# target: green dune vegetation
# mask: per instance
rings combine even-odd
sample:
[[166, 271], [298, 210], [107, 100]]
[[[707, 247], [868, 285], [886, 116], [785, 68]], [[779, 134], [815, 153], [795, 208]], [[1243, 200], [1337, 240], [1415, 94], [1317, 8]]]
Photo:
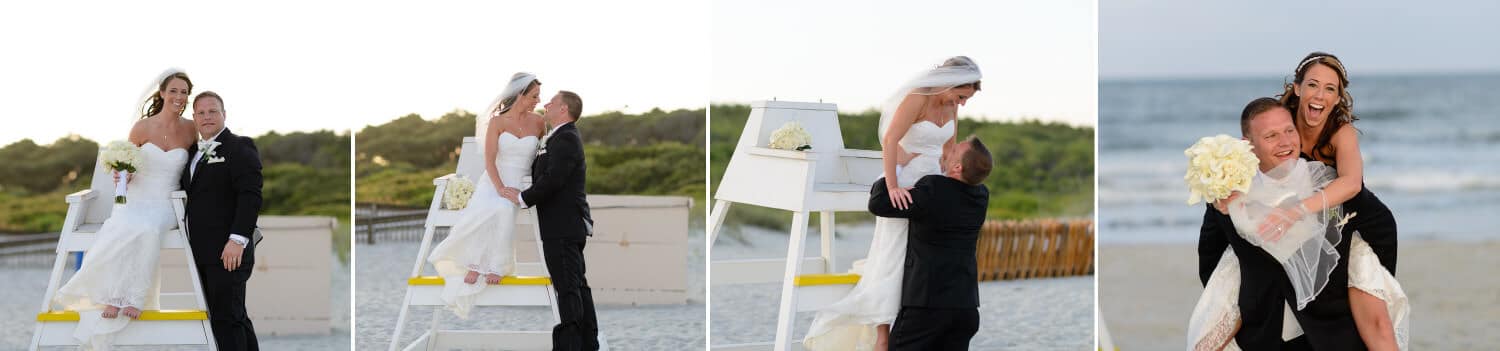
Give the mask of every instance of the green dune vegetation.
[[[285, 134], [271, 132], [254, 138], [263, 163], [263, 215], [314, 215], [336, 217], [341, 225], [333, 234], [334, 245], [341, 258], [347, 261], [349, 247], [349, 149], [351, 142], [349, 134], [322, 130], [311, 132], [296, 132]], [[28, 138], [0, 148], [0, 184], [0, 233], [26, 233], [55, 232], [60, 230], [67, 210], [66, 195], [86, 188], [91, 182], [99, 143], [75, 135], [59, 139], [48, 145], [39, 145]]]
[[[958, 126], [959, 138], [973, 134], [986, 144], [994, 158], [994, 167], [986, 183], [991, 193], [988, 214], [991, 219], [1064, 218], [1091, 216], [1093, 209], [1094, 185], [1094, 128], [1031, 120], [1012, 122], [987, 121], [961, 116]], [[711, 108], [711, 178], [716, 188], [728, 164], [750, 112], [749, 104], [713, 104]], [[848, 149], [880, 150], [877, 134], [880, 111], [872, 109], [857, 113], [839, 113], [841, 134]], [[738, 204], [727, 216], [725, 228], [734, 238], [738, 225], [751, 225], [780, 230], [788, 229], [791, 216], [789, 212]], [[840, 223], [869, 220], [869, 214], [841, 213], [836, 218]]]
[[[655, 109], [641, 114], [613, 112], [583, 116], [577, 123], [584, 141], [588, 173], [586, 191], [590, 194], [667, 195], [686, 196], [694, 199], [694, 213], [701, 213], [704, 203], [704, 109], [666, 111]], [[368, 126], [356, 133], [357, 202], [408, 207], [427, 207], [434, 196], [433, 178], [452, 173], [456, 166], [461, 139], [474, 134], [475, 115], [469, 111], [455, 110], [433, 120], [427, 120], [416, 114], [407, 115], [380, 125]], [[702, 216], [689, 216], [699, 223]]]

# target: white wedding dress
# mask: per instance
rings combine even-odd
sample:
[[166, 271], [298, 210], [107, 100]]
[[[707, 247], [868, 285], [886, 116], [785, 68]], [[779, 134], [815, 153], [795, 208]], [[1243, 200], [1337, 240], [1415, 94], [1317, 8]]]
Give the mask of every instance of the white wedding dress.
[[[475, 190], [466, 207], [460, 210], [457, 221], [451, 228], [447, 237], [434, 247], [427, 260], [433, 264], [439, 276], [444, 278], [445, 285], [441, 297], [449, 309], [462, 318], [466, 318], [474, 305], [474, 297], [487, 286], [483, 274], [509, 275], [514, 272], [515, 261], [512, 246], [515, 220], [518, 210], [516, 204], [499, 195], [486, 170], [476, 182]], [[530, 174], [531, 165], [538, 149], [539, 142], [536, 136], [517, 137], [509, 132], [504, 132], [497, 138], [498, 148], [496, 166], [500, 173], [499, 177], [506, 186], [523, 190], [521, 181]], [[481, 273], [475, 284], [466, 284], [463, 279], [470, 270]]]
[[[803, 342], [806, 349], [813, 350], [872, 350], [876, 340], [876, 325], [893, 323], [900, 307], [904, 264], [908, 236], [908, 219], [876, 217], [873, 238], [866, 258], [855, 262], [850, 272], [860, 275], [860, 279], [851, 292], [842, 299], [818, 311]], [[927, 121], [913, 124], [899, 143], [908, 153], [920, 154], [897, 170], [898, 185], [911, 188], [923, 176], [941, 174], [940, 160], [944, 144], [955, 135], [955, 124], [952, 120], [942, 125]]]
[[[1187, 350], [1195, 350], [1201, 345], [1226, 345], [1223, 350], [1241, 350], [1233, 340], [1236, 325], [1241, 317], [1237, 303], [1241, 281], [1238, 259], [1233, 250], [1226, 250], [1211, 275], [1194, 309], [1188, 331]], [[1347, 287], [1357, 288], [1385, 301], [1399, 350], [1408, 350], [1409, 302], [1399, 283], [1380, 263], [1370, 247], [1356, 231], [1351, 237]], [[1320, 163], [1297, 160], [1296, 166], [1304, 166], [1296, 176], [1315, 180], [1298, 179], [1272, 180], [1264, 174], [1258, 174], [1252, 190], [1295, 188], [1304, 193], [1319, 189], [1336, 176], [1334, 169]], [[1278, 243], [1258, 243], [1254, 232], [1259, 223], [1248, 220], [1249, 216], [1235, 207], [1241, 200], [1231, 203], [1231, 216], [1240, 235], [1266, 249], [1275, 257], [1293, 256], [1284, 260], [1297, 262], [1300, 256], [1286, 254], [1301, 248], [1280, 245], [1295, 237], [1304, 225], [1312, 226], [1319, 225], [1312, 214], [1298, 221]], [[1289, 340], [1303, 333], [1292, 316], [1292, 306], [1286, 306], [1286, 317], [1283, 322], [1283, 340]], [[1245, 194], [1243, 202], [1265, 197], [1260, 194]], [[1315, 228], [1304, 232], [1315, 236], [1321, 229]]]
[[145, 143], [140, 150], [142, 162], [127, 189], [127, 203], [114, 205], [111, 213], [98, 230], [96, 240], [85, 254], [80, 268], [58, 291], [52, 302], [66, 309], [79, 311], [80, 320], [73, 336], [87, 349], [107, 350], [111, 347], [113, 335], [127, 326], [131, 319], [122, 314], [110, 320], [99, 316], [105, 306], [132, 307], [142, 310], [159, 308], [159, 288], [158, 265], [161, 243], [165, 233], [176, 227], [176, 219], [170, 200], [170, 193], [180, 189], [179, 178], [188, 156], [186, 149], [163, 150], [153, 143]]

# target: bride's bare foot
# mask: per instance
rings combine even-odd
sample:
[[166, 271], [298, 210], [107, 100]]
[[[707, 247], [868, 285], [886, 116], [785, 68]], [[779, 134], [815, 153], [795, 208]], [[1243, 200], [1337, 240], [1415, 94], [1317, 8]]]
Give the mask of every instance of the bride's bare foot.
[[121, 314], [132, 319], [137, 319], [140, 317], [141, 311], [134, 307], [126, 307], [122, 310]]
[[120, 308], [115, 306], [106, 306], [104, 310], [101, 315], [102, 318], [111, 319], [116, 318], [120, 312]]
[[496, 274], [490, 273], [492, 274], [486, 274], [486, 283], [489, 284], [499, 284], [502, 278], [502, 276]]
[[467, 284], [472, 284], [476, 283], [478, 278], [480, 274], [476, 271], [469, 271], [465, 277], [463, 281]]

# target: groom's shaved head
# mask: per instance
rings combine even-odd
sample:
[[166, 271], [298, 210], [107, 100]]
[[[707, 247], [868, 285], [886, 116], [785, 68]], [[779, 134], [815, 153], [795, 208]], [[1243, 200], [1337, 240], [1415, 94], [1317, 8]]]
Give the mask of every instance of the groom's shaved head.
[[218, 101], [220, 110], [223, 110], [223, 101], [220, 95], [212, 91], [203, 91], [196, 96], [193, 101], [194, 106], [205, 98], [211, 98]]
[[571, 117], [575, 121], [581, 117], [582, 107], [582, 103], [581, 99], [577, 94], [570, 91], [562, 90], [558, 92]]
[[1278, 108], [1285, 109], [1278, 99], [1267, 97], [1262, 97], [1252, 101], [1246, 105], [1242, 112], [1240, 119], [1240, 123], [1243, 136], [1248, 138], [1252, 135], [1251, 126], [1252, 120], [1259, 115], [1273, 109]]
[[962, 169], [962, 181], [971, 185], [978, 185], [984, 182], [990, 173], [992, 168], [992, 157], [986, 146], [976, 137], [971, 135], [963, 142], [969, 146], [961, 155]]

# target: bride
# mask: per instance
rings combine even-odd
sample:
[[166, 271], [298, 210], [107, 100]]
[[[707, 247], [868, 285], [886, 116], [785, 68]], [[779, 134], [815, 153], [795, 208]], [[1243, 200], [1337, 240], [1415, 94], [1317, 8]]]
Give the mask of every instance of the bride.
[[159, 308], [157, 266], [163, 234], [176, 226], [176, 218], [170, 202], [170, 193], [179, 189], [179, 178], [188, 156], [186, 150], [196, 139], [193, 121], [180, 117], [186, 106], [193, 85], [185, 72], [169, 69], [153, 82], [146, 97], [140, 100], [144, 104], [129, 134], [128, 140], [141, 148], [142, 163], [135, 174], [116, 180], [129, 182], [127, 203], [114, 206], [110, 215], [98, 230], [96, 240], [86, 253], [79, 269], [58, 291], [52, 302], [66, 309], [80, 311], [80, 321], [73, 335], [85, 348], [110, 349], [114, 333], [126, 327], [130, 320], [139, 318], [142, 310]]
[[[923, 176], [941, 173], [940, 158], [955, 145], [957, 109], [980, 89], [981, 72], [974, 61], [964, 56], [957, 56], [905, 82], [887, 102], [882, 112], [879, 130], [883, 157], [883, 173], [893, 206], [903, 209], [912, 201], [908, 189]], [[866, 259], [856, 262], [851, 272], [862, 276], [852, 291], [842, 299], [818, 311], [804, 340], [804, 347], [813, 350], [886, 350], [890, 327], [899, 309], [908, 227], [907, 219], [876, 217], [873, 241]]]
[[487, 107], [484, 115], [476, 119], [476, 135], [485, 157], [484, 171], [467, 206], [460, 210], [457, 221], [451, 228], [447, 237], [434, 247], [427, 259], [444, 279], [445, 285], [441, 296], [448, 308], [461, 318], [466, 318], [474, 305], [474, 297], [490, 284], [498, 284], [502, 277], [515, 272], [512, 245], [514, 225], [518, 210], [516, 204], [502, 196], [502, 192], [517, 192], [522, 189], [522, 178], [528, 175], [539, 144], [538, 138], [545, 131], [542, 117], [533, 111], [538, 103], [541, 83], [533, 74], [521, 72], [514, 75], [500, 96]]

